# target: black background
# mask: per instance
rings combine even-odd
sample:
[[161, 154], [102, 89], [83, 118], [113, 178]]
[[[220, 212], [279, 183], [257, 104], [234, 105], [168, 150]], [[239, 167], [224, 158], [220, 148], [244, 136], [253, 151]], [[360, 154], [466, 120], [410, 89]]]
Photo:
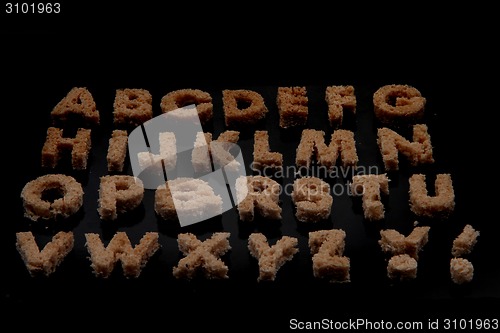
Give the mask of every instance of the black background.
[[[3, 38], [2, 93], [5, 193], [2, 244], [3, 267], [2, 298], [5, 318], [24, 316], [23, 325], [53, 326], [54, 320], [68, 319], [76, 326], [92, 326], [100, 317], [115, 328], [156, 323], [167, 328], [183, 325], [188, 330], [220, 327], [223, 331], [272, 328], [286, 330], [291, 317], [307, 321], [329, 319], [413, 320], [424, 321], [435, 318], [498, 318], [500, 296], [497, 239], [498, 226], [495, 215], [495, 181], [488, 180], [496, 169], [487, 154], [480, 152], [483, 147], [495, 152], [496, 132], [491, 130], [495, 83], [486, 83], [497, 69], [488, 61], [495, 58], [487, 40], [489, 25], [486, 15], [479, 25], [472, 26], [466, 18], [476, 17], [484, 12], [455, 8], [440, 12], [419, 7], [411, 9], [395, 7], [375, 15], [371, 8], [282, 8], [277, 11], [256, 5], [212, 15], [204, 8], [153, 8], [145, 4], [131, 8], [102, 8], [87, 4], [73, 7], [58, 18], [3, 18]], [[153, 96], [153, 113], [158, 116], [161, 96], [175, 89], [194, 88], [210, 92], [214, 101], [214, 118], [211, 130], [217, 135], [224, 130], [221, 99], [222, 89], [250, 89], [261, 93], [270, 111], [265, 122], [255, 127], [269, 130], [271, 150], [283, 152], [285, 165], [293, 165], [300, 131], [280, 131], [275, 101], [277, 86], [307, 86], [310, 115], [307, 127], [332, 132], [327, 123], [324, 91], [328, 85], [354, 85], [359, 108], [356, 117], [348, 120], [344, 127], [355, 132], [360, 165], [382, 165], [376, 142], [377, 123], [373, 115], [372, 95], [380, 86], [393, 83], [413, 85], [427, 98], [425, 122], [429, 127], [436, 164], [414, 169], [402, 162], [401, 172], [391, 173], [390, 195], [384, 199], [387, 219], [380, 223], [364, 222], [359, 201], [345, 195], [335, 196], [330, 219], [313, 226], [296, 221], [291, 199], [282, 194], [283, 221], [277, 223], [270, 221], [239, 222], [236, 209], [225, 213], [222, 217], [184, 229], [156, 218], [153, 208], [153, 192], [147, 191], [140, 210], [115, 223], [103, 224], [97, 214], [98, 177], [106, 174], [105, 155], [112, 126], [112, 106], [116, 88], [147, 88]], [[53, 106], [74, 86], [87, 87], [94, 97], [102, 118], [100, 127], [94, 130], [89, 171], [81, 173], [63, 170], [81, 181], [85, 191], [83, 211], [64, 223], [30, 223], [23, 215], [20, 193], [25, 183], [49, 171], [40, 168], [40, 153]], [[431, 227], [430, 238], [420, 257], [417, 280], [397, 284], [386, 279], [386, 259], [377, 243], [380, 228], [394, 228], [407, 235], [416, 219], [408, 208], [408, 177], [415, 172], [423, 172], [431, 178], [438, 173], [451, 173], [454, 183], [457, 207], [450, 220], [418, 220]], [[108, 241], [116, 230], [126, 231], [134, 244], [145, 231], [160, 231], [161, 250], [151, 259], [137, 280], [122, 278], [119, 265], [108, 281], [93, 276], [84, 246], [84, 232], [98, 232]], [[230, 231], [232, 251], [222, 258], [229, 266], [229, 279], [221, 281], [176, 281], [170, 273], [181, 257], [177, 249], [176, 234], [189, 231], [203, 239], [217, 231]], [[311, 258], [307, 245], [307, 232], [327, 228], [341, 228], [347, 231], [345, 255], [351, 258], [351, 283], [337, 285], [313, 278]], [[73, 230], [76, 246], [50, 278], [30, 278], [15, 248], [15, 232], [32, 229], [41, 247], [59, 230]], [[257, 283], [258, 266], [245, 247], [250, 232], [263, 232], [273, 244], [282, 235], [298, 237], [300, 252], [280, 270], [274, 283]], [[482, 232], [475, 250], [469, 257], [476, 271], [472, 284], [455, 286], [448, 276], [451, 242], [468, 222]], [[239, 142], [247, 162], [252, 160], [252, 129], [244, 129]], [[293, 183], [293, 177], [286, 177], [281, 184]], [[372, 13], [362, 21], [358, 13]]]

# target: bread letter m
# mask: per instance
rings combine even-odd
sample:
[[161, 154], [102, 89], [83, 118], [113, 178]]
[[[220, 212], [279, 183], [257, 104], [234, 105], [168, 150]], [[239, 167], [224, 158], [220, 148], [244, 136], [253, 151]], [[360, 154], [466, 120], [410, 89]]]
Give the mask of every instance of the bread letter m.
[[239, 146], [236, 144], [239, 138], [239, 131], [225, 131], [212, 140], [212, 133], [204, 132], [195, 105], [189, 105], [165, 113], [145, 122], [130, 133], [128, 141], [129, 156], [133, 175], [142, 180], [145, 190], [155, 190], [155, 210], [163, 219], [178, 219], [181, 226], [185, 226], [203, 221], [228, 211], [238, 204], [235, 187], [236, 179], [241, 176], [246, 176], [245, 164]]

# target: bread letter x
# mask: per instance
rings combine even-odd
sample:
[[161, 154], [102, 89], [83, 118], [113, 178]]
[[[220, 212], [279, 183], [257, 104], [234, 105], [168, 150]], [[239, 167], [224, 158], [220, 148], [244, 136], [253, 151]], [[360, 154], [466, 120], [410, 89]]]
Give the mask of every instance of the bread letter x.
[[179, 261], [178, 266], [173, 268], [173, 274], [175, 278], [181, 278], [192, 279], [196, 274], [201, 273], [208, 279], [227, 278], [228, 267], [222, 261], [219, 257], [223, 255], [231, 249], [228, 239], [231, 233], [218, 232], [213, 234], [211, 238], [204, 241], [198, 240], [194, 234], [188, 233], [183, 233], [178, 235], [178, 244], [179, 250], [186, 256]]

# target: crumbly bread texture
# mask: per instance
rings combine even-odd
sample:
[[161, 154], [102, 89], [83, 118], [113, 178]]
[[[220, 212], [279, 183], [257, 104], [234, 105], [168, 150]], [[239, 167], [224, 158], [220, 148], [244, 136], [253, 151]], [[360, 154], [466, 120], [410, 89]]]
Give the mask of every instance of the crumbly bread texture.
[[389, 253], [392, 255], [407, 254], [418, 261], [418, 254], [427, 243], [428, 241], [428, 234], [431, 227], [425, 226], [421, 227], [415, 227], [411, 233], [406, 237], [393, 229], [380, 230], [380, 234], [381, 238], [378, 242], [383, 252]]
[[223, 132], [219, 135], [219, 137], [214, 141], [218, 142], [225, 143], [237, 143], [239, 139], [239, 136], [240, 132], [238, 131], [228, 130]]
[[173, 180], [168, 180], [165, 184], [158, 187], [155, 193], [155, 210], [158, 215], [166, 220], [175, 220], [178, 218], [188, 221], [201, 220], [205, 217], [208, 218], [222, 214], [222, 198], [214, 193], [213, 189], [208, 182], [201, 179], [197, 179], [185, 177], [180, 177]]
[[456, 284], [462, 284], [471, 282], [473, 278], [474, 274], [474, 268], [472, 264], [469, 260], [462, 258], [452, 258], [450, 262], [450, 272], [452, 281]]
[[77, 116], [83, 120], [81, 124], [88, 125], [98, 125], [100, 120], [99, 112], [96, 108], [96, 104], [90, 92], [84, 87], [73, 87], [68, 93], [54, 108], [51, 112], [51, 116], [54, 124], [64, 124], [74, 120]]
[[101, 220], [114, 220], [118, 218], [118, 214], [122, 214], [132, 210], [139, 206], [142, 201], [144, 194], [144, 188], [142, 180], [133, 176], [125, 175], [109, 175], [100, 177], [100, 184], [98, 206], [98, 210]]
[[258, 281], [274, 281], [278, 271], [286, 262], [292, 260], [293, 256], [300, 250], [297, 247], [298, 239], [293, 237], [284, 236], [277, 241], [273, 246], [269, 246], [267, 239], [262, 233], [253, 233], [249, 236], [248, 243], [248, 248], [252, 256], [258, 260], [259, 272]]
[[263, 170], [267, 168], [276, 169], [281, 169], [283, 162], [283, 154], [276, 152], [270, 152], [269, 138], [268, 131], [255, 131], [254, 136], [254, 142], [253, 163], [252, 167], [259, 170]]
[[[222, 90], [223, 97], [222, 100], [225, 119], [225, 125], [229, 127], [252, 125], [265, 117], [268, 112], [267, 106], [266, 108], [263, 97], [257, 92], [249, 90]], [[238, 107], [238, 103], [244, 103], [249, 106], [242, 108]]]
[[120, 125], [129, 127], [130, 126], [136, 127], [151, 119], [153, 115], [152, 106], [152, 96], [149, 91], [142, 89], [117, 89], [114, 102], [114, 109], [113, 113], [114, 119], [114, 124], [120, 126]]
[[215, 167], [223, 168], [227, 171], [238, 171], [241, 165], [230, 152], [231, 148], [238, 142], [240, 132], [229, 130], [220, 134], [216, 140], [213, 140], [211, 133], [207, 133], [197, 132], [195, 141], [191, 156], [193, 168], [196, 173], [204, 173], [212, 171], [212, 161]]
[[426, 184], [426, 176], [423, 174], [414, 174], [409, 179], [409, 199], [411, 211], [418, 216], [447, 218], [454, 210], [455, 206], [455, 197], [451, 174], [437, 174], [435, 182], [435, 196], [429, 196], [428, 194]]
[[387, 253], [391, 253], [392, 255], [403, 254], [406, 252], [406, 245], [405, 241], [406, 237], [397, 231], [393, 229], [387, 229], [385, 230], [381, 230], [380, 233], [381, 238], [378, 242], [381, 247], [382, 251]]
[[107, 160], [108, 172], [122, 172], [124, 167], [127, 151], [128, 136], [127, 131], [123, 130], [113, 130], [112, 136], [109, 140], [109, 145], [107, 155]]
[[228, 268], [220, 258], [223, 255], [228, 252], [231, 248], [229, 241], [230, 233], [224, 232], [218, 232], [213, 234], [210, 238], [202, 242], [192, 233], [182, 233], [178, 235], [178, 244], [179, 250], [186, 256], [179, 261], [177, 266], [173, 268], [173, 276], [178, 279], [186, 279], [190, 280], [198, 276], [203, 276], [208, 279], [223, 279], [228, 278]]
[[47, 130], [46, 140], [43, 146], [41, 163], [42, 167], [55, 168], [60, 160], [63, 150], [71, 150], [72, 166], [74, 170], [86, 170], [88, 158], [91, 147], [91, 130], [87, 129], [79, 128], [75, 137], [76, 138], [71, 138], [63, 137], [63, 130], [55, 127], [49, 127]]
[[413, 142], [409, 141], [399, 134], [388, 128], [379, 128], [377, 142], [381, 153], [386, 171], [399, 170], [399, 153], [406, 156], [412, 166], [415, 166], [423, 164], [430, 164], [434, 163], [433, 152], [430, 135], [429, 136], [427, 126], [423, 124], [413, 125]]
[[345, 247], [345, 240], [346, 234], [344, 230], [338, 229], [333, 229], [329, 230], [322, 230], [310, 232], [309, 233], [308, 245], [312, 255], [317, 254], [321, 250], [327, 249], [330, 255], [343, 255]]
[[280, 117], [279, 126], [282, 128], [289, 128], [289, 127], [306, 125], [308, 116], [308, 105], [307, 107], [308, 100], [306, 87], [278, 87], [277, 96], [277, 105]]
[[405, 123], [410, 123], [418, 120], [423, 117], [425, 108], [426, 100], [417, 89], [408, 85], [392, 84], [380, 87], [373, 95], [373, 101], [375, 114], [378, 120], [382, 123], [388, 124]]
[[108, 278], [111, 274], [117, 261], [121, 261], [123, 274], [128, 278], [138, 278], [142, 270], [149, 260], [160, 247], [158, 240], [160, 236], [155, 232], [146, 232], [136, 246], [132, 247], [130, 240], [125, 232], [117, 232], [110, 241], [107, 247], [105, 247], [98, 234], [92, 233], [85, 233], [86, 242], [85, 245], [90, 255], [91, 266], [96, 277]]
[[212, 140], [212, 134], [208, 133], [198, 132], [195, 140], [191, 158], [192, 158], [192, 164], [193, 168], [196, 173], [206, 173], [212, 171], [212, 164], [210, 154], [210, 144]]
[[354, 114], [356, 113], [356, 99], [355, 94], [354, 87], [349, 85], [350, 86], [329, 86], [326, 88], [325, 99], [327, 103], [328, 107], [328, 117], [331, 127], [338, 127], [342, 125], [343, 115], [344, 111], [348, 111]]
[[296, 150], [296, 165], [299, 167], [310, 167], [313, 155], [318, 162], [318, 163], [328, 168], [333, 168], [336, 164], [338, 158], [340, 157], [343, 167], [353, 166], [354, 168], [357, 165], [358, 159], [353, 132], [346, 130], [337, 130], [332, 133], [331, 141], [328, 147], [325, 143], [324, 136], [325, 135], [324, 131], [306, 129], [302, 131], [301, 140]]
[[240, 164], [230, 152], [231, 148], [238, 142], [240, 131], [235, 131], [229, 130], [220, 134], [218, 138], [210, 143], [209, 151], [210, 151], [214, 166], [218, 167], [223, 168], [227, 171], [238, 171], [241, 166]]
[[177, 214], [171, 191], [168, 182], [164, 185], [158, 186], [155, 192], [155, 202], [154, 207], [155, 211], [159, 216], [165, 220], [177, 220]]
[[352, 194], [356, 196], [362, 196], [362, 205], [365, 219], [374, 221], [383, 219], [385, 216], [385, 208], [381, 201], [381, 192], [385, 194], [389, 194], [389, 185], [388, 187], [389, 180], [386, 174], [375, 175], [374, 173], [369, 175], [357, 175], [352, 177], [351, 190]]
[[261, 176], [241, 176], [236, 179], [236, 187], [237, 207], [239, 214], [240, 220], [245, 221], [253, 221], [256, 213], [265, 218], [270, 219], [281, 219], [282, 208], [278, 205], [279, 199], [279, 195], [281, 191], [281, 187], [279, 183], [267, 177]]
[[22, 232], [16, 233], [16, 247], [21, 256], [30, 275], [34, 276], [42, 274], [48, 276], [55, 272], [56, 268], [58, 267], [69, 252], [73, 249], [74, 243], [74, 237], [72, 232], [65, 232], [61, 231], [52, 237], [51, 241], [45, 245], [42, 251], [40, 251], [32, 232]]
[[[52, 219], [60, 217], [66, 218], [76, 213], [81, 207], [83, 203], [83, 190], [81, 184], [76, 181], [73, 177], [60, 174], [49, 174], [40, 177], [27, 183], [24, 187], [21, 193], [21, 197], [23, 201], [24, 212], [24, 216], [34, 221], [40, 219]], [[42, 199], [44, 192], [54, 190], [61, 192], [62, 197], [56, 199], [52, 202]]]
[[460, 235], [459, 235], [454, 239], [451, 252], [454, 257], [460, 257], [471, 253], [473, 249], [477, 242], [477, 238], [480, 236], [480, 232], [475, 230], [471, 225], [467, 224], [464, 228]]
[[196, 89], [182, 89], [170, 92], [163, 97], [160, 104], [162, 112], [166, 113], [189, 105], [194, 104], [196, 108], [201, 124], [205, 124], [213, 118], [213, 109], [212, 98], [210, 94], [204, 91]]
[[333, 229], [331, 230], [322, 230], [311, 232], [309, 232], [309, 246], [311, 251], [313, 264], [313, 273], [316, 278], [328, 279], [331, 282], [350, 282], [350, 261], [348, 257], [343, 256], [345, 245], [345, 230]]
[[412, 257], [418, 260], [418, 254], [428, 242], [428, 235], [431, 227], [425, 226], [420, 227], [415, 227], [411, 233], [405, 239], [406, 249], [406, 253]]
[[417, 263], [416, 259], [415, 259], [410, 256], [406, 254], [401, 254], [392, 257], [388, 262], [387, 271], [388, 277], [391, 279], [398, 279], [402, 280], [415, 279], [417, 272]]
[[296, 211], [295, 215], [300, 222], [317, 222], [328, 218], [330, 215], [333, 202], [333, 198], [330, 193], [330, 188], [329, 184], [316, 177], [303, 177], [295, 180], [293, 184], [292, 200], [296, 207]]
[[149, 152], [139, 152], [137, 158], [138, 156], [138, 162], [141, 169], [142, 170], [152, 167], [159, 170], [165, 169], [165, 171], [169, 171], [174, 169], [176, 165], [177, 161], [177, 157], [176, 138], [174, 132], [160, 132], [159, 135], [159, 154], [154, 154]]

